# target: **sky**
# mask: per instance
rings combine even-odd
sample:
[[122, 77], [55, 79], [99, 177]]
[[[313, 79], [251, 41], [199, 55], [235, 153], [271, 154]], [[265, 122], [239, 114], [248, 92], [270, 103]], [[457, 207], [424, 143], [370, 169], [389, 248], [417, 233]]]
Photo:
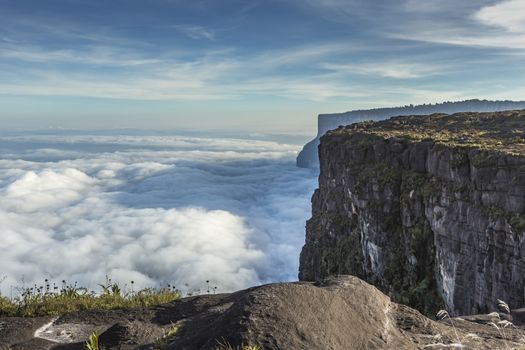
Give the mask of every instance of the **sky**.
[[198, 130], [226, 130], [315, 134], [316, 114], [366, 108], [478, 98], [497, 99], [523, 99], [525, 92], [525, 0], [519, 0], [261, 0], [0, 0], [0, 129], [42, 129], [51, 128], [106, 129], [118, 128]]

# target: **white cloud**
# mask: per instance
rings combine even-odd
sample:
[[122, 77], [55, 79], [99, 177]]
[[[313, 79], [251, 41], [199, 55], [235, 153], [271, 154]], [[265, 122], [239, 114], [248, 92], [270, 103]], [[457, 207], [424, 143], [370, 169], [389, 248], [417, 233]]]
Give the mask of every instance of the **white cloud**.
[[488, 25], [503, 28], [509, 31], [509, 32], [525, 34], [525, 1], [521, 0], [506, 0], [493, 5], [484, 7], [477, 12], [473, 17], [482, 23]]
[[[168, 57], [160, 58], [150, 63], [147, 58], [135, 57], [128, 53], [108, 53], [100, 57], [95, 54], [86, 56], [67, 53], [33, 51], [4, 53], [22, 59], [43, 61], [68, 60], [73, 64], [89, 64], [98, 63], [110, 66], [125, 66], [129, 69], [125, 75], [110, 76], [89, 70], [85, 71], [66, 72], [56, 68], [29, 68], [13, 77], [13, 81], [0, 83], [0, 94], [55, 96], [77, 96], [145, 100], [209, 100], [234, 99], [248, 94], [282, 96], [317, 101], [332, 97], [348, 97], [358, 95], [359, 87], [349, 87], [339, 78], [319, 72], [306, 76], [282, 75], [279, 69], [294, 66], [308, 64], [313, 68], [321, 68], [335, 56], [355, 50], [339, 42], [321, 45], [309, 45], [261, 53], [252, 57], [238, 58], [234, 53], [226, 51], [214, 51], [187, 62]], [[383, 74], [369, 69], [368, 74]], [[358, 64], [355, 71], [363, 71]], [[104, 50], [93, 49], [93, 52], [104, 52]]]
[[[475, 47], [481, 47], [525, 50], [525, 35], [505, 34], [472, 35], [470, 30], [434, 30], [422, 29], [416, 34], [402, 33], [393, 35], [394, 37], [402, 39], [453, 45]], [[508, 53], [508, 55], [513, 55], [513, 53]]]
[[402, 39], [434, 43], [474, 47], [499, 48], [517, 50], [525, 50], [525, 24], [521, 15], [525, 8], [522, 0], [513, 0], [501, 1], [495, 4], [491, 1], [468, 2], [460, 3], [456, 1], [442, 1], [438, 2], [406, 0], [403, 8], [407, 20], [399, 23], [394, 22], [387, 25], [385, 32], [391, 37]]
[[[0, 160], [0, 220], [3, 224], [0, 242], [0, 276], [7, 276], [0, 289], [5, 294], [10, 293], [10, 287], [40, 283], [45, 279], [75, 281], [92, 288], [104, 280], [106, 273], [122, 283], [134, 280], [138, 286], [145, 286], [171, 283], [183, 288], [186, 283], [193, 287], [203, 288], [209, 279], [222, 291], [239, 289], [263, 282], [295, 279], [298, 266], [298, 253], [304, 241], [304, 223], [310, 212], [309, 199], [316, 182], [313, 172], [295, 167], [293, 159], [299, 147], [262, 141], [161, 136], [62, 136], [22, 136], [1, 138], [13, 145]], [[47, 144], [44, 148], [35, 149], [33, 144]]]
[[0, 51], [0, 58], [7, 59], [13, 59], [31, 62], [43, 62], [47, 63], [54, 62], [60, 62], [72, 64], [94, 65], [117, 66], [121, 66], [125, 67], [129, 66], [150, 65], [159, 63], [159, 60], [145, 57], [140, 57], [126, 51], [103, 46], [95, 46], [82, 50], [61, 49], [53, 50], [36, 47], [20, 45], [5, 45]]
[[189, 37], [193, 39], [203, 39], [214, 40], [215, 38], [215, 32], [212, 31], [201, 26], [187, 25], [177, 25], [173, 27], [175, 28]]
[[[522, 15], [525, 10], [525, 3], [521, 0], [494, 1], [490, 0], [468, 1], [459, 2], [452, 0], [435, 1], [431, 0], [405, 0], [401, 2], [367, 2], [360, 0], [335, 0], [309, 1], [304, 2], [319, 11], [323, 17], [343, 23], [350, 22], [354, 19], [359, 19], [370, 25], [362, 27], [363, 31], [382, 37], [461, 46], [515, 49], [525, 49], [525, 22]], [[328, 15], [323, 13], [328, 11]]]
[[402, 79], [413, 79], [425, 77], [443, 72], [446, 67], [429, 64], [400, 62], [375, 62], [373, 63], [347, 64], [324, 64], [324, 68], [335, 72], [339, 74], [358, 74], [375, 76], [379, 76], [387, 78]]
[[67, 168], [59, 173], [46, 170], [38, 174], [33, 171], [29, 171], [5, 188], [3, 192], [4, 208], [20, 212], [25, 212], [29, 213], [44, 210], [55, 209], [72, 204], [82, 198], [90, 187], [95, 185], [95, 181], [76, 169]]

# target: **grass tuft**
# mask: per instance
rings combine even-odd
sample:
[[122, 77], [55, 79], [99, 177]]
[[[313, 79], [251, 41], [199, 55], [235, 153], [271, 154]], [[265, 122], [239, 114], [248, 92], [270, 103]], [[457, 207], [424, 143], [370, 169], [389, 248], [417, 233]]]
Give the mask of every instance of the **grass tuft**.
[[503, 311], [508, 314], [510, 314], [510, 309], [507, 303], [499, 299], [497, 299], [497, 304], [499, 308]]
[[504, 339], [505, 349], [508, 350], [510, 349], [508, 345], [508, 343], [506, 339], [505, 328], [512, 326], [513, 328], [513, 324], [511, 322], [507, 321], [500, 321], [496, 324], [497, 323], [491, 322], [487, 323], [487, 325], [491, 326], [498, 330], [498, 333], [499, 331], [501, 337]]
[[85, 349], [88, 350], [101, 350], [99, 346], [99, 340], [97, 332], [92, 332], [89, 337], [85, 344]]
[[224, 340], [222, 341], [218, 341], [218, 346], [214, 349], [217, 350], [262, 350], [261, 346], [255, 345], [243, 345], [235, 347], [230, 344]]
[[41, 316], [56, 316], [70, 312], [97, 309], [103, 310], [129, 308], [145, 307], [167, 303], [181, 298], [181, 293], [173, 287], [165, 288], [147, 288], [136, 292], [132, 290], [127, 292], [116, 283], [111, 282], [111, 279], [107, 279], [106, 284], [102, 285], [102, 293], [97, 293], [76, 285], [77, 284], [67, 285], [64, 280], [62, 288], [52, 287], [47, 280], [45, 286], [26, 288], [22, 290], [20, 295], [11, 300], [0, 296], [0, 316], [36, 317]]
[[157, 350], [164, 350], [169, 344], [169, 343], [173, 341], [179, 330], [179, 325], [173, 324], [172, 324], [164, 336], [156, 341], [155, 341], [154, 345], [154, 349]]
[[457, 344], [459, 344], [461, 347], [461, 342], [458, 335], [457, 330], [452, 319], [449, 314], [446, 310], [440, 310], [436, 315], [439, 320], [444, 320], [448, 318], [449, 319], [454, 330], [455, 336], [456, 336]]

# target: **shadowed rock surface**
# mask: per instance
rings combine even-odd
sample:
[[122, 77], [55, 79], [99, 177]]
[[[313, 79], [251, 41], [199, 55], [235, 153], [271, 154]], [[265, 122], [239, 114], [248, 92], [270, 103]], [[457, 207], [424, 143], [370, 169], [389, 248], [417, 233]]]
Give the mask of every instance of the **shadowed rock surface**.
[[[507, 328], [504, 334], [493, 327], [481, 324], [487, 316], [474, 317], [472, 322], [454, 319], [457, 335], [449, 323], [432, 321], [409, 307], [396, 304], [374, 287], [353, 276], [340, 276], [330, 278], [317, 285], [304, 282], [265, 285], [230, 294], [196, 296], [154, 308], [131, 310], [77, 312], [60, 317], [50, 325], [51, 318], [28, 319], [12, 318], [0, 318], [0, 349], [9, 347], [13, 350], [28, 349], [83, 349], [82, 342], [88, 333], [96, 329], [101, 333], [100, 340], [105, 349], [155, 349], [154, 341], [161, 338], [174, 324], [180, 328], [175, 335], [164, 342], [164, 349], [215, 349], [219, 342], [235, 345], [257, 345], [264, 349], [425, 349], [450, 349], [459, 339], [466, 349], [505, 349], [506, 345], [517, 346], [525, 334], [521, 329]], [[61, 334], [70, 330], [77, 332], [71, 335], [71, 343], [66, 343]], [[39, 328], [38, 334], [47, 333], [47, 340], [33, 337]], [[48, 340], [54, 336], [62, 340], [62, 344]]]
[[495, 310], [497, 299], [506, 300], [514, 309], [525, 305], [524, 293], [525, 283], [525, 110], [489, 113], [460, 113], [452, 116], [444, 115], [398, 117], [385, 121], [360, 123], [328, 132], [321, 140], [320, 153], [321, 164], [319, 186], [312, 199], [313, 214], [307, 225], [306, 243], [301, 254], [300, 279], [314, 281], [333, 274], [354, 274], [377, 286], [395, 300], [431, 315], [444, 306], [455, 315], [485, 313]]

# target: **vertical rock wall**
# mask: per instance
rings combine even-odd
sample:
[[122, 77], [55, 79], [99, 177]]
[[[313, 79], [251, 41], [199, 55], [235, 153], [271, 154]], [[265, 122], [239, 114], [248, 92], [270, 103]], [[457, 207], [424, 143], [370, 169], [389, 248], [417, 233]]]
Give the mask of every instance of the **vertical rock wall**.
[[454, 314], [470, 314], [495, 310], [496, 299], [504, 299], [513, 307], [522, 307], [525, 302], [525, 157], [474, 148], [450, 147], [427, 140], [414, 141], [409, 138], [385, 138], [370, 134], [330, 132], [321, 139], [319, 188], [312, 198], [312, 217], [307, 224], [306, 243], [301, 254], [299, 278], [303, 280], [316, 280], [331, 274], [354, 274], [377, 286], [396, 300], [414, 307], [429, 314], [444, 306]]

